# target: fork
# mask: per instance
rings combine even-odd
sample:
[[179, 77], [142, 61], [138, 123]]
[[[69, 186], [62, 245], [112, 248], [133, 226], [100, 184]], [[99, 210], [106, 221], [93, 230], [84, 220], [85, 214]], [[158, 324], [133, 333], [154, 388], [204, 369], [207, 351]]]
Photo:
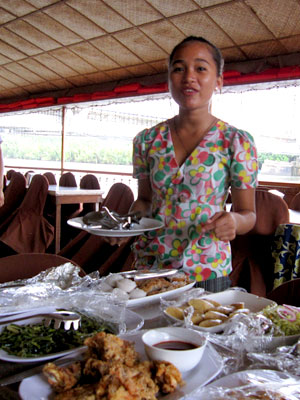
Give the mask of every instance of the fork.
[[33, 318], [38, 317], [42, 317], [44, 318], [43, 322], [46, 327], [50, 326], [53, 321], [54, 323], [54, 328], [59, 329], [63, 323], [65, 330], [71, 330], [71, 326], [75, 331], [79, 329], [81, 318], [78, 313], [72, 311], [68, 311], [64, 310], [60, 311], [57, 310], [52, 312], [27, 315], [20, 315], [17, 317], [9, 319], [10, 320], [0, 321], [0, 325], [6, 324]]

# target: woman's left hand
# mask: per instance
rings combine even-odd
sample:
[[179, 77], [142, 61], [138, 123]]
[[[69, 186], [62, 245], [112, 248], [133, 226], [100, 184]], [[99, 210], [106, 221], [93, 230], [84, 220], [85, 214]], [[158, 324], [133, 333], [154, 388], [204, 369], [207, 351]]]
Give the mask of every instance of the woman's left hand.
[[214, 230], [216, 237], [220, 240], [225, 241], [229, 241], [233, 240], [236, 236], [236, 231], [237, 227], [236, 224], [236, 220], [232, 212], [220, 211], [213, 215], [213, 217], [209, 219], [202, 227], [202, 232], [204, 233], [209, 231]]

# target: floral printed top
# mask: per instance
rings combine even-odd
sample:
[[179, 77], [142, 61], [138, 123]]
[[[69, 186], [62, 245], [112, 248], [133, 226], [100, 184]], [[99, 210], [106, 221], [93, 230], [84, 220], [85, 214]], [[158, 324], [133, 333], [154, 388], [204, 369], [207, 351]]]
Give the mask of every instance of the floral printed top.
[[138, 179], [149, 178], [151, 183], [152, 191], [152, 217], [165, 223], [165, 228], [145, 233], [138, 238], [133, 247], [136, 257], [136, 268], [183, 268], [195, 281], [201, 281], [218, 277], [227, 276], [231, 271], [231, 254], [230, 243], [218, 240], [213, 232], [202, 233], [202, 225], [217, 212], [223, 210], [230, 186], [240, 189], [255, 188], [257, 184], [257, 156], [256, 149], [252, 136], [248, 133], [219, 120], [204, 137], [180, 167], [177, 165], [169, 124], [165, 121], [149, 129], [145, 129], [134, 138], [133, 145], [133, 176]]

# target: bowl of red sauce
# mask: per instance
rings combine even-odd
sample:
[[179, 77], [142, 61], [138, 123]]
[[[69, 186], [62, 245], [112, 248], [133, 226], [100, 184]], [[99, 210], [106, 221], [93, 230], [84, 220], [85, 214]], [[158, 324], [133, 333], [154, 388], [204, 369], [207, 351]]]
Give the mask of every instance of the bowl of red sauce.
[[182, 327], [163, 327], [150, 330], [144, 333], [142, 337], [146, 354], [150, 360], [163, 361], [169, 362], [176, 366], [180, 372], [185, 372], [190, 370], [197, 366], [202, 358], [207, 341], [207, 340], [203, 333], [190, 329]]

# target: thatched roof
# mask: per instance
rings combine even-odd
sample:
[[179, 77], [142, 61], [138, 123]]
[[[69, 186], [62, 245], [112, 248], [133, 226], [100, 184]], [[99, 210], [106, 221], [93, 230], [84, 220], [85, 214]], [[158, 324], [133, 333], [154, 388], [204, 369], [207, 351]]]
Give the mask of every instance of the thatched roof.
[[120, 0], [0, 0], [0, 101], [5, 102], [50, 93], [60, 92], [66, 94], [80, 92], [86, 87], [103, 88], [109, 83], [140, 81], [145, 78], [155, 83], [165, 79], [167, 57], [173, 46], [187, 35], [197, 35], [206, 37], [221, 49], [225, 59], [227, 69], [235, 68], [246, 71], [300, 64], [300, 0]]

